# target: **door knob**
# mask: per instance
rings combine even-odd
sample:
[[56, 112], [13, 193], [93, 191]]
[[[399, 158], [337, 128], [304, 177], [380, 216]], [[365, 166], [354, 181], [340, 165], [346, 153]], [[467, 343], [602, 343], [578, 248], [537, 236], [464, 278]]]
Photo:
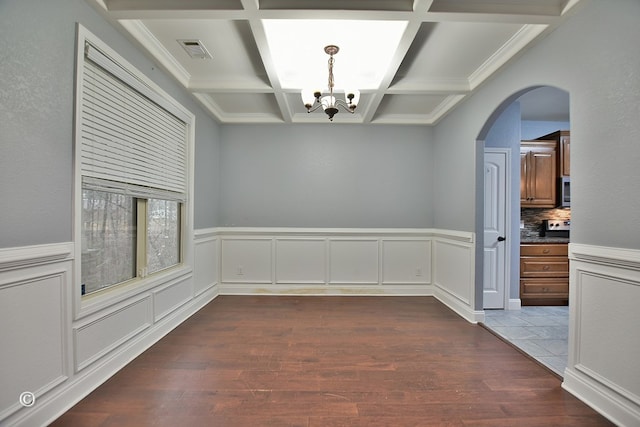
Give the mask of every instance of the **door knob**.
[[501, 242], [506, 240], [507, 239], [503, 236], [498, 236], [497, 239], [498, 242]]

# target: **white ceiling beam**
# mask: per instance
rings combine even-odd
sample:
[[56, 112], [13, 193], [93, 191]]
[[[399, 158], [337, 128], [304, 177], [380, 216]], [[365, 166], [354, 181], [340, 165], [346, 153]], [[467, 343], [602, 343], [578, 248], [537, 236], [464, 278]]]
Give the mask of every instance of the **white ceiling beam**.
[[[390, 86], [400, 66], [416, 36], [420, 28], [422, 21], [414, 16], [409, 21], [399, 44], [395, 52], [377, 91], [374, 92], [364, 114], [364, 121], [369, 122], [373, 119], [382, 101], [387, 90]], [[414, 8], [427, 8], [426, 3], [430, 4], [432, 0], [416, 0], [414, 4]]]
[[285, 94], [282, 90], [282, 86], [278, 76], [274, 62], [268, 45], [264, 27], [258, 13], [258, 4], [253, 0], [242, 0], [244, 6], [248, 13], [249, 21], [256, 45], [266, 72], [282, 117], [285, 123], [292, 123], [292, 117], [291, 110]]
[[[154, 0], [140, 0], [136, 1], [122, 0], [111, 0], [106, 2], [106, 8], [111, 16], [116, 19], [200, 19], [227, 20], [264, 19], [310, 19], [343, 20], [397, 20], [406, 21], [416, 19], [426, 22], [484, 22], [489, 23], [552, 24], [561, 15], [544, 13], [478, 13], [459, 11], [430, 12], [429, 9], [434, 0], [415, 0], [413, 11], [320, 9], [261, 9], [255, 0], [241, 0], [242, 9], [215, 7], [209, 7], [211, 2], [198, 0], [180, 1], [165, 0], [158, 2]], [[101, 0], [93, 0], [100, 4], [105, 5]]]

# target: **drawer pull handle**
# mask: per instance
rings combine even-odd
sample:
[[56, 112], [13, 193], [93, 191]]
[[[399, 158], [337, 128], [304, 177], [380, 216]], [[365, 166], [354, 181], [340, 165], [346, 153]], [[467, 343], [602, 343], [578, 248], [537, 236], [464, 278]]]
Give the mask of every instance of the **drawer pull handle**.
[[550, 252], [550, 249], [543, 249], [543, 251], [542, 252], [546, 254]]
[[548, 265], [544, 265], [543, 268], [543, 270], [548, 271], [550, 268], [550, 266]]

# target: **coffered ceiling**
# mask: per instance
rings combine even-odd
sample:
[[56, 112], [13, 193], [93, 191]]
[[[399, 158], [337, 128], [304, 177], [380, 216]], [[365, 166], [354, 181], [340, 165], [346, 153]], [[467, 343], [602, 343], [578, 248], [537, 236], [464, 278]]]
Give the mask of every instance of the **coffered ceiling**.
[[334, 72], [337, 97], [341, 97], [346, 85], [360, 89], [361, 97], [354, 115], [342, 110], [336, 116], [333, 123], [435, 124], [509, 60], [559, 24], [564, 16], [579, 0], [162, 0], [86, 0], [97, 7], [139, 43], [221, 123], [330, 123], [322, 109], [308, 114], [301, 100], [300, 91], [305, 88], [326, 90], [328, 77], [326, 45], [333, 44], [341, 48], [335, 56]]

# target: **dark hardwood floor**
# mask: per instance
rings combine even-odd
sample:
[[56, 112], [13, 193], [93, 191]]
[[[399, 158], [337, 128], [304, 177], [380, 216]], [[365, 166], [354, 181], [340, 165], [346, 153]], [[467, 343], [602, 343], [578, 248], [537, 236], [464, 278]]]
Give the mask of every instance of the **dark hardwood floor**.
[[220, 296], [136, 359], [57, 420], [53, 426], [303, 426], [310, 427], [363, 426], [371, 427], [386, 426], [607, 426], [611, 424], [597, 413], [562, 389], [558, 378], [478, 325], [469, 324], [432, 297], [374, 297]]

